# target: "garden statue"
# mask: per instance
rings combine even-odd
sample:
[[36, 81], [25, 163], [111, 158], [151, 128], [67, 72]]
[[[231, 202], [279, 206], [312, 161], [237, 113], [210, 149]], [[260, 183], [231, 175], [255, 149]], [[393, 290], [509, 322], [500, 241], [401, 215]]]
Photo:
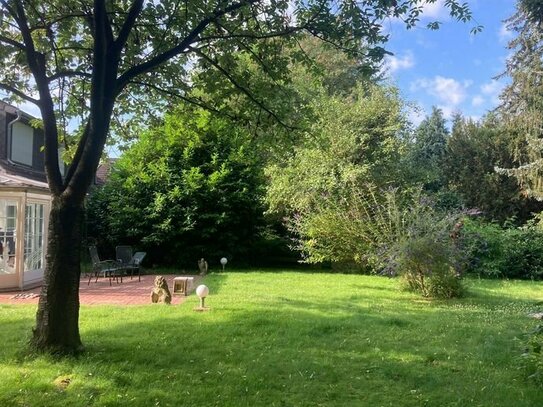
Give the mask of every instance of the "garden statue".
[[165, 278], [161, 276], [157, 276], [154, 282], [154, 286], [151, 295], [151, 299], [152, 303], [160, 303], [171, 304], [172, 297], [170, 292], [168, 286], [167, 282]]
[[200, 275], [206, 275], [208, 271], [208, 265], [207, 260], [206, 262], [204, 258], [201, 258], [198, 262], [198, 266], [200, 271]]

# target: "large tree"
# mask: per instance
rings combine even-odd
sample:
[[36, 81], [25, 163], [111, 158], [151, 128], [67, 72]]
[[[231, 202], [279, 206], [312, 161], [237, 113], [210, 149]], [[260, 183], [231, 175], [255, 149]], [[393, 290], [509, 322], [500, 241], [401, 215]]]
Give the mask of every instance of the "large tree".
[[540, 2], [529, 0], [518, 1], [515, 14], [506, 21], [508, 29], [516, 35], [508, 44], [511, 54], [506, 63], [506, 68], [503, 75], [511, 78], [501, 95], [502, 104], [498, 110], [510, 132], [516, 137], [516, 144], [512, 150], [517, 164], [516, 168], [500, 170], [516, 177], [526, 194], [539, 199], [543, 199], [543, 145], [542, 140], [543, 130], [543, 25]]
[[518, 164], [514, 159], [512, 152], [513, 136], [500, 122], [494, 115], [489, 115], [478, 123], [457, 115], [454, 120], [451, 135], [447, 143], [446, 153], [442, 163], [443, 175], [448, 187], [453, 193], [458, 194], [462, 204], [468, 208], [477, 208], [483, 212], [483, 216], [489, 220], [504, 222], [513, 218], [520, 222], [526, 221], [533, 213], [541, 210], [543, 206], [535, 200], [525, 196], [515, 178], [496, 172], [495, 167], [510, 168]]
[[414, 135], [415, 139], [411, 149], [411, 170], [414, 174], [414, 181], [422, 183], [425, 189], [429, 191], [436, 192], [440, 190], [444, 186], [442, 166], [442, 162], [445, 152], [449, 132], [446, 126], [446, 121], [441, 110], [433, 106], [432, 113], [423, 120], [417, 128]]
[[[161, 1], [129, 0], [118, 1], [92, 0], [0, 0], [0, 88], [12, 96], [37, 105], [41, 113], [45, 138], [45, 166], [53, 201], [52, 205], [45, 275], [32, 342], [36, 348], [66, 352], [76, 351], [82, 347], [79, 331], [79, 297], [81, 220], [84, 214], [83, 202], [112, 126], [124, 119], [147, 117], [161, 109], [165, 95], [187, 98], [190, 86], [189, 71], [197, 69], [219, 73], [222, 79], [214, 83], [231, 82], [239, 92], [273, 116], [274, 112], [246, 86], [246, 78], [230, 70], [232, 50], [245, 49], [250, 51], [254, 61], [265, 66], [272, 81], [280, 82], [288, 65], [280, 60], [281, 38], [293, 38], [303, 31], [354, 52], [365, 48], [368, 57], [380, 57], [383, 53], [382, 45], [387, 39], [382, 30], [382, 21], [391, 16], [401, 19], [410, 27], [416, 23], [423, 9], [422, 5], [435, 0], [385, 0], [339, 1], [315, 0], [304, 1], [260, 0]], [[58, 166], [59, 140], [69, 143], [66, 124], [77, 117], [81, 125], [73, 145], [67, 145], [73, 152], [69, 169], [63, 178]], [[470, 18], [468, 7], [454, 0], [444, 1], [454, 17], [465, 20]], [[195, 98], [191, 102], [201, 104], [202, 100]]]

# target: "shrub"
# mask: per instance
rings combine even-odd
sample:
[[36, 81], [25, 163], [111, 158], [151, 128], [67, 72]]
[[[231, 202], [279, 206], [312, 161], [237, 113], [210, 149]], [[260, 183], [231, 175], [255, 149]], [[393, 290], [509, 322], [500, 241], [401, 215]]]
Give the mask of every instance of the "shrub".
[[502, 227], [494, 223], [486, 223], [482, 221], [466, 220], [462, 235], [462, 244], [467, 258], [467, 272], [483, 277], [502, 278], [541, 279], [543, 275], [543, 231], [532, 223], [522, 227]]
[[463, 286], [461, 280], [463, 269], [463, 263], [461, 253], [458, 246], [456, 236], [453, 232], [458, 226], [459, 214], [438, 212], [430, 201], [424, 199], [414, 203], [411, 209], [404, 217], [404, 232], [390, 252], [390, 266], [392, 271], [400, 275], [406, 288], [419, 293], [426, 297], [443, 298], [450, 298], [462, 296]]
[[225, 256], [238, 262], [248, 259], [256, 242], [261, 241], [260, 236], [264, 225], [262, 200], [264, 192], [261, 167], [249, 145], [248, 134], [225, 119], [216, 117], [205, 111], [180, 108], [166, 116], [164, 124], [143, 134], [117, 162], [106, 185], [89, 198], [89, 237], [105, 237], [112, 247], [119, 243], [137, 245], [147, 252], [149, 261], [165, 265], [194, 266], [198, 258], [215, 259]]
[[306, 257], [307, 262], [319, 262], [330, 261], [334, 264], [348, 265], [360, 271], [371, 272], [393, 275], [401, 275], [408, 288], [430, 297], [450, 298], [461, 295], [462, 291], [461, 279], [462, 271], [461, 257], [455, 239], [451, 235], [459, 218], [459, 213], [449, 213], [438, 210], [432, 200], [417, 191], [404, 191], [402, 196], [395, 190], [380, 191], [370, 185], [365, 185], [346, 194], [340, 202], [328, 201], [326, 205], [315, 206], [310, 216], [300, 215], [294, 219], [291, 228], [300, 238], [297, 246]]
[[424, 297], [445, 298], [450, 298], [462, 296], [463, 288], [461, 281], [461, 275], [455, 268], [456, 250], [451, 242], [436, 235], [428, 234], [427, 235], [411, 238], [399, 246], [396, 264], [397, 271], [402, 277], [405, 287], [411, 291], [420, 292]]
[[527, 372], [528, 378], [539, 384], [543, 384], [543, 324], [538, 324], [531, 332], [526, 335], [526, 340], [523, 347], [523, 352], [521, 356], [521, 367]]

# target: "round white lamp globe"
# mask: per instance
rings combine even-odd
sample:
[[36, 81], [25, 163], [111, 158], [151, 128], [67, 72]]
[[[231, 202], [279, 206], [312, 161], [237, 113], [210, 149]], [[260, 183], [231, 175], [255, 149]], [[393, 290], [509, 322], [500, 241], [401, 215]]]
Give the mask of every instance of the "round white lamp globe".
[[209, 293], [209, 288], [205, 285], [199, 285], [196, 289], [196, 293], [198, 297], [203, 298], [207, 297]]
[[199, 285], [196, 289], [196, 293], [197, 295], [200, 299], [200, 304], [199, 308], [196, 309], [202, 311], [203, 311], [207, 308], [204, 307], [205, 298], [208, 296], [209, 292], [209, 288], [205, 285]]
[[220, 262], [222, 266], [223, 272], [225, 268], [225, 264], [226, 265], [228, 261], [226, 257], [224, 257], [220, 259]]

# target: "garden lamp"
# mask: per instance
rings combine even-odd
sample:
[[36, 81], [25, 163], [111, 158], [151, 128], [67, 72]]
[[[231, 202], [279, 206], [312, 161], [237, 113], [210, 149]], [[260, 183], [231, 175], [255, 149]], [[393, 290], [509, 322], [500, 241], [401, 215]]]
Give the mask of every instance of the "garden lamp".
[[209, 292], [209, 288], [205, 285], [199, 285], [196, 289], [196, 294], [200, 299], [200, 310], [201, 310], [205, 309], [204, 304], [205, 298], [208, 296]]
[[220, 259], [220, 262], [222, 266], [223, 272], [225, 268], [225, 264], [226, 265], [228, 261], [226, 257], [224, 257]]

